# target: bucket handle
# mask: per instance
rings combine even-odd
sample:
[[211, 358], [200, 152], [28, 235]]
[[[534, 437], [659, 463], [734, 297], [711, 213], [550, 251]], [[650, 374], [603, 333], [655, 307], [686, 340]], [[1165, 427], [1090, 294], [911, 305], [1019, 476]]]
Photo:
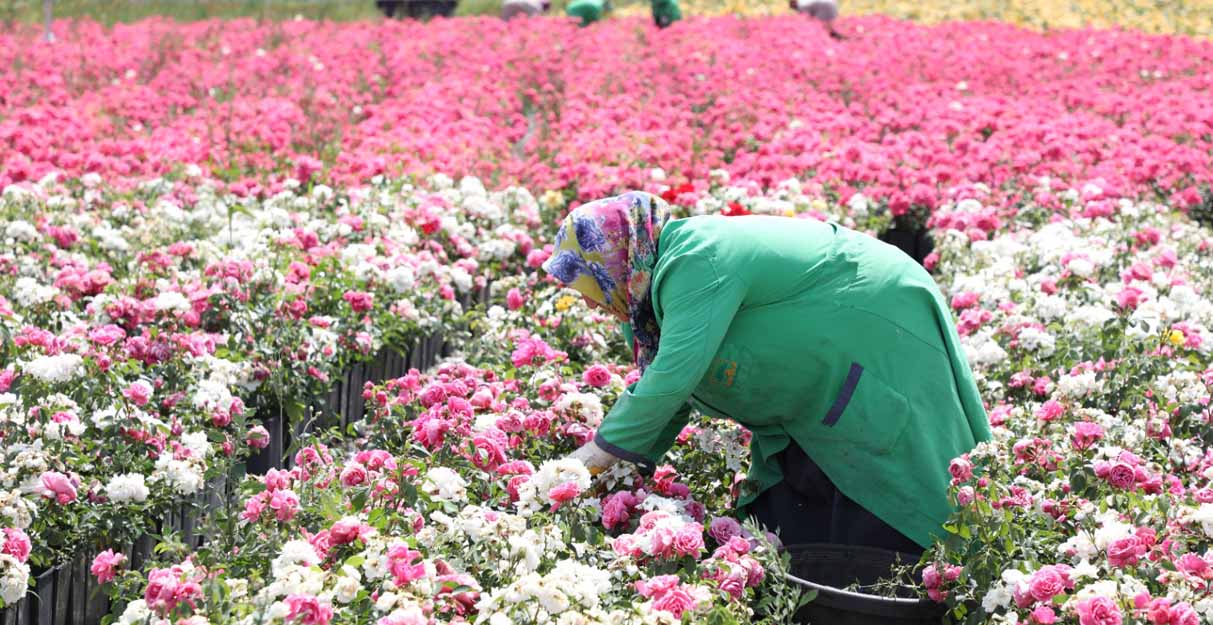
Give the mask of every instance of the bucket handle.
[[785, 578], [790, 581], [813, 589], [822, 592], [845, 596], [851, 598], [883, 603], [887, 605], [906, 607], [924, 605], [924, 599], [910, 599], [883, 597], [855, 592], [815, 583], [795, 576], [789, 573], [785, 573]]

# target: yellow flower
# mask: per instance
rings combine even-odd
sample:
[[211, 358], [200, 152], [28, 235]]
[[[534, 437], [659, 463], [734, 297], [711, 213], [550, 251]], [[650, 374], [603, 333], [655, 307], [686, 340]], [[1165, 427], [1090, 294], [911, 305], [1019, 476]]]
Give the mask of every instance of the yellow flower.
[[1178, 346], [1182, 345], [1185, 341], [1185, 335], [1181, 331], [1177, 330], [1173, 330], [1169, 333], [1168, 338], [1169, 342], [1174, 346]]
[[541, 196], [540, 201], [546, 208], [553, 209], [558, 207], [564, 204], [564, 197], [562, 193], [556, 190], [548, 190]]
[[574, 296], [566, 295], [559, 298], [556, 303], [555, 306], [558, 312], [564, 312], [576, 303], [577, 299]]

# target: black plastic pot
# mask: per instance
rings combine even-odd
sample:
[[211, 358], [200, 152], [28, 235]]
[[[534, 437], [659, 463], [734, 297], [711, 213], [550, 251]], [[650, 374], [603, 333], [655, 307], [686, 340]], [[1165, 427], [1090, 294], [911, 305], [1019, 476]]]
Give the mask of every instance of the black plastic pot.
[[878, 549], [827, 544], [806, 544], [786, 547], [791, 556], [791, 572], [788, 578], [792, 582], [817, 592], [816, 598], [797, 612], [794, 621], [798, 623], [820, 625], [938, 625], [944, 622], [947, 607], [929, 600], [914, 598], [908, 590], [906, 598], [891, 598], [854, 592], [842, 589], [855, 584], [870, 585], [887, 576], [899, 557], [901, 562], [917, 562], [917, 557]]
[[879, 239], [900, 249], [921, 265], [924, 260], [934, 249], [934, 242], [926, 228], [908, 229], [897, 226], [893, 226], [880, 235]]

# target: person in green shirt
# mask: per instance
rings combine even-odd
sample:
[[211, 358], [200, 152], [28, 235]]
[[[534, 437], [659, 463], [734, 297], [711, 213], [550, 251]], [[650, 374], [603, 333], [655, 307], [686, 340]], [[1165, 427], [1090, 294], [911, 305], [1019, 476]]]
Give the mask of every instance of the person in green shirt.
[[[581, 19], [581, 26], [585, 26], [598, 21], [611, 9], [610, 3], [603, 0], [574, 0], [566, 6], [566, 14]], [[676, 21], [680, 20], [682, 16], [677, 0], [651, 0], [651, 8], [654, 21], [659, 28], [666, 28]]]
[[682, 14], [677, 0], [651, 0], [651, 9], [653, 18], [656, 25], [660, 28], [665, 28], [682, 19]]
[[739, 422], [751, 431], [751, 467], [739, 507], [779, 533], [784, 543], [831, 542], [919, 553], [937, 537], [952, 509], [948, 498], [950, 461], [991, 437], [988, 419], [946, 303], [929, 274], [898, 249], [834, 223], [772, 216], [703, 216], [671, 220], [666, 203], [649, 193], [632, 192], [579, 206], [564, 220], [543, 270], [621, 320], [642, 376], [618, 398], [591, 441], [573, 453], [596, 474], [622, 459], [652, 471], [687, 422], [691, 410]]
[[566, 14], [571, 17], [575, 17], [581, 20], [580, 25], [587, 26], [592, 23], [599, 21], [605, 14], [611, 10], [611, 4], [606, 0], [572, 0], [566, 7]]

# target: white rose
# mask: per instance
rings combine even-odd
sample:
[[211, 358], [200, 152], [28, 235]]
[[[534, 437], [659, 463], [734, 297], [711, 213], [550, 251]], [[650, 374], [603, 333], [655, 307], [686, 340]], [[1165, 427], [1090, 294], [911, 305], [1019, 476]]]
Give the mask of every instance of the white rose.
[[54, 383], [67, 382], [84, 373], [84, 362], [82, 357], [76, 354], [61, 354], [53, 356], [41, 356], [25, 364], [22, 368], [24, 372], [45, 382]]
[[137, 472], [113, 477], [106, 486], [106, 493], [110, 500], [116, 503], [133, 502], [145, 502], [149, 494], [149, 490], [145, 483], [145, 477]]
[[28, 565], [19, 561], [13, 556], [6, 554], [0, 554], [0, 599], [9, 605], [19, 600], [26, 595], [28, 579], [30, 572]]

